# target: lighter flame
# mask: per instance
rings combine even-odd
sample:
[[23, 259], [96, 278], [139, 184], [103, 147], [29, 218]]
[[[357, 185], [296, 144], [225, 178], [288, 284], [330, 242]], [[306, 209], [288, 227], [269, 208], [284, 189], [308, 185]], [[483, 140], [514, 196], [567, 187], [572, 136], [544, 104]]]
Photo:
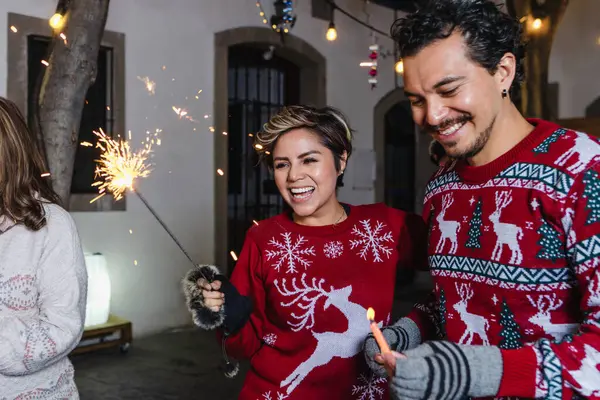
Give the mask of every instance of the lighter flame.
[[367, 311], [367, 319], [371, 321], [373, 321], [375, 317], [375, 312], [373, 308], [369, 307]]
[[112, 194], [115, 200], [120, 200], [127, 189], [133, 190], [133, 186], [136, 179], [146, 177], [150, 174], [151, 170], [147, 160], [152, 151], [151, 144], [147, 145], [142, 149], [133, 153], [129, 145], [126, 141], [116, 141], [110, 138], [101, 130], [98, 132], [94, 131], [98, 139], [96, 147], [101, 149], [100, 159], [96, 160], [98, 164], [95, 171], [97, 180], [91, 185], [98, 188], [100, 195], [91, 202], [96, 200], [108, 192]]

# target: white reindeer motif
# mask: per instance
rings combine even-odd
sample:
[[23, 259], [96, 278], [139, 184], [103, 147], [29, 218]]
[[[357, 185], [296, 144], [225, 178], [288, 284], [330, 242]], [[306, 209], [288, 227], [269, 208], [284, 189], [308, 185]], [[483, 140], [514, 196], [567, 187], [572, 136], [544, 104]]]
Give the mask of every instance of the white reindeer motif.
[[466, 326], [466, 330], [459, 340], [459, 344], [471, 344], [476, 333], [481, 339], [483, 345], [490, 345], [486, 331], [489, 327], [489, 321], [484, 317], [480, 315], [468, 312], [467, 309], [468, 302], [473, 296], [473, 291], [469, 284], [463, 283], [459, 286], [456, 282], [455, 285], [456, 289], [461, 299], [458, 303], [454, 304], [453, 307], [458, 313]]
[[585, 356], [581, 363], [580, 369], [576, 370], [570, 370], [569, 372], [572, 377], [580, 386], [575, 388], [580, 394], [587, 397], [600, 396], [600, 389], [598, 386], [598, 382], [600, 382], [600, 351], [591, 346], [586, 343], [583, 346]]
[[563, 228], [564, 232], [568, 235], [567, 240], [567, 247], [569, 247], [576, 242], [576, 234], [572, 227], [573, 222], [574, 210], [570, 208], [567, 208], [564, 213], [563, 218], [562, 216], [561, 221]]
[[291, 316], [299, 322], [295, 323], [290, 322], [293, 331], [299, 331], [303, 329], [311, 329], [314, 325], [314, 315], [316, 303], [320, 298], [327, 298], [322, 306], [325, 310], [330, 306], [334, 306], [342, 312], [349, 322], [346, 332], [311, 332], [317, 341], [316, 348], [309, 358], [303, 362], [285, 379], [281, 382], [280, 387], [287, 386], [287, 394], [291, 393], [313, 369], [326, 364], [335, 357], [349, 358], [354, 356], [360, 352], [364, 339], [370, 331], [370, 326], [367, 317], [367, 310], [360, 305], [349, 301], [349, 297], [352, 291], [352, 286], [347, 286], [341, 289], [335, 289], [331, 287], [329, 291], [323, 288], [324, 278], [318, 281], [314, 277], [310, 286], [305, 283], [305, 273], [300, 280], [301, 286], [297, 285], [296, 278], [292, 278], [291, 289], [286, 288], [286, 278], [282, 279], [280, 287], [277, 280], [273, 282], [281, 295], [294, 298], [289, 302], [282, 302], [281, 306], [288, 307], [295, 304], [305, 312], [299, 315], [292, 312]]
[[512, 200], [512, 191], [495, 192], [495, 200], [496, 210], [489, 216], [489, 220], [493, 223], [493, 229], [497, 236], [497, 240], [491, 257], [493, 261], [500, 261], [502, 253], [503, 247], [506, 244], [511, 251], [510, 264], [521, 264], [523, 257], [519, 244], [519, 240], [523, 239], [523, 229], [514, 224], [500, 222], [500, 217], [502, 210], [510, 204]]
[[533, 307], [537, 309], [537, 313], [529, 318], [529, 322], [542, 328], [546, 334], [552, 336], [556, 341], [560, 341], [565, 335], [573, 333], [577, 330], [580, 324], [578, 323], [564, 323], [556, 324], [551, 322], [551, 317], [550, 312], [557, 310], [563, 305], [563, 300], [557, 300], [555, 293], [550, 295], [539, 295], [536, 302], [530, 294], [526, 296]]
[[600, 270], [597, 269], [589, 283], [588, 289], [590, 292], [588, 299], [587, 306], [590, 307], [596, 307], [600, 306]]
[[447, 209], [453, 204], [454, 200], [451, 194], [445, 194], [442, 199], [442, 208], [440, 212], [436, 217], [440, 232], [440, 238], [436, 247], [436, 253], [440, 253], [443, 249], [447, 238], [451, 243], [449, 253], [453, 255], [456, 251], [458, 246], [458, 233], [460, 230], [460, 222], [451, 220], [444, 220]]
[[600, 144], [587, 135], [581, 133], [577, 133], [574, 145], [556, 160], [556, 165], [560, 166], [564, 166], [568, 160], [574, 155], [577, 155], [578, 160], [567, 169], [572, 173], [578, 173], [583, 171], [586, 167], [596, 156], [600, 154]]

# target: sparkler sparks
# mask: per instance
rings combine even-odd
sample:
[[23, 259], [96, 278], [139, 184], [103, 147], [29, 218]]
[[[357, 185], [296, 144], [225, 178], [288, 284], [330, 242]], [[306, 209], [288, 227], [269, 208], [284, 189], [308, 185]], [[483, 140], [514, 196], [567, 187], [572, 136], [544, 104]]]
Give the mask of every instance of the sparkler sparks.
[[146, 90], [151, 94], [149, 95], [153, 95], [155, 94], [155, 90], [156, 84], [154, 81], [150, 80], [148, 76], [143, 77], [137, 76], [137, 79], [141, 81], [145, 84], [146, 88]]
[[180, 119], [186, 119], [192, 122], [198, 122], [192, 116], [188, 115], [188, 111], [183, 108], [175, 107], [177, 106], [172, 106], [173, 111], [178, 115]]
[[110, 138], [101, 130], [93, 132], [99, 138], [96, 146], [102, 150], [100, 158], [97, 162], [96, 173], [97, 181], [91, 185], [99, 189], [99, 195], [90, 202], [93, 202], [110, 192], [116, 200], [120, 200], [127, 189], [133, 190], [133, 185], [136, 179], [146, 177], [151, 173], [150, 165], [147, 161], [152, 151], [151, 147], [151, 143], [145, 145], [143, 149], [133, 152], [130, 147], [128, 142], [124, 141], [116, 141]]

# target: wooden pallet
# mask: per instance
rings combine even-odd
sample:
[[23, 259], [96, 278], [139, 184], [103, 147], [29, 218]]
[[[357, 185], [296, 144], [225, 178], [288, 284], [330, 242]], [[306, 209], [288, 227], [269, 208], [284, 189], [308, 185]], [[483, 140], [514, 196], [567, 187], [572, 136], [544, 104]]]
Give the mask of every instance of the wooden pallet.
[[[99, 343], [94, 343], [85, 345], [81, 345], [73, 350], [69, 355], [76, 355], [113, 347], [119, 347], [121, 352], [126, 353], [129, 349], [132, 339], [132, 326], [131, 322], [114, 315], [109, 315], [108, 321], [104, 324], [87, 327], [84, 331], [80, 342], [92, 339], [100, 339]], [[116, 333], [119, 333], [119, 338], [112, 340], [105, 340], [108, 337]]]

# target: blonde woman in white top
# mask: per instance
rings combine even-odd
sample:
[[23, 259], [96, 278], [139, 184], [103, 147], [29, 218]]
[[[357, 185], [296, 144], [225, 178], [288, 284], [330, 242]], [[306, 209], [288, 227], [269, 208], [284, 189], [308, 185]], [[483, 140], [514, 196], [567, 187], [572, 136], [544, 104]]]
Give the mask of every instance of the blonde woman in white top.
[[50, 186], [48, 178], [40, 177], [45, 170], [42, 157], [20, 111], [11, 101], [0, 97], [0, 399], [41, 399], [50, 400], [79, 398], [74, 379], [73, 367], [67, 356], [80, 340], [83, 330], [87, 289], [87, 277], [84, 259], [76, 227], [70, 215], [58, 205], [59, 199]]

